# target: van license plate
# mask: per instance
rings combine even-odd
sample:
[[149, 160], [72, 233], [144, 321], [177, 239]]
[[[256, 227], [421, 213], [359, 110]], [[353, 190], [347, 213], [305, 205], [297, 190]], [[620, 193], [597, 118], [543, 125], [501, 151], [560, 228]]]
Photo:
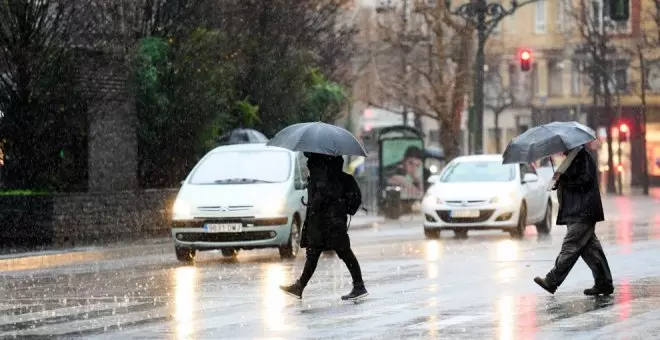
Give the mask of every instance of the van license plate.
[[242, 232], [243, 227], [241, 223], [227, 223], [223, 224], [206, 224], [204, 229], [208, 232], [215, 233], [235, 233]]
[[450, 216], [453, 218], [475, 218], [480, 216], [480, 214], [479, 210], [452, 210]]

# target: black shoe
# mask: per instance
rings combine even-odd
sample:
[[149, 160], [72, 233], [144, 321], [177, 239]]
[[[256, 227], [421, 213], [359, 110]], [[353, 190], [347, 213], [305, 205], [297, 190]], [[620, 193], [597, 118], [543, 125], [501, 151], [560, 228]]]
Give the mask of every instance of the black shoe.
[[552, 284], [545, 279], [538, 277], [534, 277], [534, 282], [547, 291], [551, 294], [553, 294], [556, 292], [557, 288], [554, 284]]
[[350, 300], [355, 300], [368, 296], [369, 294], [366, 289], [364, 285], [365, 284], [354, 284], [353, 288], [350, 293], [341, 297], [341, 299], [345, 301]]
[[280, 289], [285, 293], [289, 295], [298, 299], [301, 299], [304, 288], [304, 287], [297, 282], [293, 284], [288, 286], [279, 286]]
[[614, 291], [614, 289], [613, 285], [609, 284], [610, 285], [601, 285], [595, 284], [592, 288], [586, 289], [584, 290], [584, 294], [588, 296], [596, 296], [600, 295], [607, 296], [611, 295]]

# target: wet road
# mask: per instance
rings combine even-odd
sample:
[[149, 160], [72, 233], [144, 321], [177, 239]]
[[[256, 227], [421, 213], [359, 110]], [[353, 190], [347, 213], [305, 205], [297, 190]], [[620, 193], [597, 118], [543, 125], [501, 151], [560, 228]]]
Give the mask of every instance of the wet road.
[[301, 302], [279, 292], [278, 285], [294, 280], [302, 269], [304, 255], [292, 262], [280, 261], [276, 250], [241, 252], [236, 260], [226, 260], [218, 253], [202, 253], [195, 266], [182, 266], [175, 261], [171, 244], [159, 243], [123, 248], [112, 256], [94, 253], [74, 264], [44, 268], [4, 266], [0, 286], [0, 338], [84, 337], [91, 339], [137, 338], [142, 339], [307, 339], [438, 339], [651, 339], [660, 335], [660, 202], [647, 199], [623, 197], [605, 201], [608, 222], [600, 224], [597, 231], [607, 254], [615, 277], [616, 293], [610, 298], [590, 298], [582, 295], [582, 289], [592, 286], [589, 268], [580, 260], [565, 283], [553, 297], [532, 283], [533, 276], [545, 274], [551, 267], [565, 231], [565, 227], [554, 227], [550, 240], [538, 240], [531, 225], [524, 240], [516, 241], [503, 232], [472, 232], [467, 240], [454, 239], [452, 233], [443, 234], [440, 240], [424, 240], [419, 220], [404, 220], [351, 233], [356, 254], [361, 263], [370, 296], [360, 303], [342, 303], [338, 298], [350, 290], [350, 277], [342, 262], [333, 256], [324, 256]]

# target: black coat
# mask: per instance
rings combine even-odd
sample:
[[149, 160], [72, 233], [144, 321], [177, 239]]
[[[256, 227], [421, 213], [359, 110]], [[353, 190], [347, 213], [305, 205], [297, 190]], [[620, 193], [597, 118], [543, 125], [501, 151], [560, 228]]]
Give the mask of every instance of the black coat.
[[326, 250], [332, 250], [350, 245], [347, 222], [348, 211], [345, 195], [350, 191], [352, 186], [357, 187], [355, 179], [350, 175], [343, 172], [339, 166], [339, 169], [330, 170], [327, 174], [315, 175], [314, 170], [310, 169], [311, 176], [308, 182], [308, 197], [306, 218], [302, 234], [301, 247], [307, 247]]
[[598, 180], [598, 174], [596, 160], [586, 149], [582, 148], [578, 153], [569, 167], [559, 178], [555, 187], [558, 192], [559, 207], [557, 221], [557, 225], [566, 225], [574, 223], [596, 223], [604, 220], [604, 215], [601, 198]]

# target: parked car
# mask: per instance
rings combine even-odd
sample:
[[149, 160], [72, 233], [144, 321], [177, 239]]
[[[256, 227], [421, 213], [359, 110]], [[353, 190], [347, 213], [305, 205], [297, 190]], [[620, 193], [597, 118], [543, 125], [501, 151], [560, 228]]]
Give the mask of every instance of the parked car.
[[425, 217], [424, 231], [427, 238], [437, 238], [442, 230], [453, 230], [457, 237], [467, 237], [468, 230], [483, 230], [490, 229], [507, 231], [514, 237], [523, 237], [527, 224], [535, 224], [539, 234], [548, 234], [552, 226], [552, 203], [547, 188], [547, 182], [539, 177], [534, 168], [528, 164], [512, 164], [502, 165], [502, 155], [473, 155], [456, 158], [445, 167], [441, 174], [429, 177], [430, 187], [422, 202], [422, 210]]
[[302, 201], [306, 199], [306, 185], [307, 171], [303, 154], [263, 144], [238, 144], [217, 147], [204, 156], [192, 170], [180, 188], [173, 207], [172, 235], [177, 259], [183, 262], [193, 261], [197, 251], [220, 249], [225, 257], [235, 257], [240, 249], [278, 248], [281, 258], [294, 258], [299, 253], [301, 232], [306, 210]]

